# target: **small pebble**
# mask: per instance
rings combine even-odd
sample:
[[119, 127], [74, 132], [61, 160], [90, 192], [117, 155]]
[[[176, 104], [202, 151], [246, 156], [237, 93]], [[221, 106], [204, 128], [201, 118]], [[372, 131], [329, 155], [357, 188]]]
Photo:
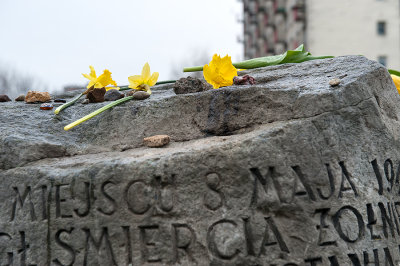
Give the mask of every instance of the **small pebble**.
[[28, 103], [35, 103], [40, 102], [42, 103], [47, 102], [51, 100], [51, 97], [49, 93], [47, 92], [32, 91], [28, 91], [27, 95], [25, 97], [25, 102]]
[[96, 88], [92, 90], [91, 90], [86, 94], [86, 98], [89, 99], [89, 102], [92, 103], [104, 102], [104, 96], [106, 92], [106, 89], [104, 88]]
[[45, 104], [41, 104], [40, 109], [43, 110], [49, 110], [53, 109], [53, 104], [47, 103], [43, 103]]
[[150, 94], [144, 91], [137, 91], [132, 95], [133, 97], [133, 99], [138, 100], [142, 100], [146, 99], [150, 97]]
[[83, 104], [88, 104], [89, 103], [89, 99], [85, 99], [80, 103]]
[[61, 103], [66, 103], [66, 100], [62, 99], [55, 99], [54, 102]]
[[19, 95], [16, 99], [15, 97], [15, 101], [25, 101], [25, 95], [23, 94], [21, 95]]
[[12, 100], [6, 95], [0, 95], [0, 102], [7, 102]]
[[174, 86], [174, 90], [175, 94], [181, 94], [194, 93], [201, 92], [209, 90], [211, 90], [213, 87], [205, 81], [201, 79], [190, 76], [186, 78], [182, 78], [175, 82]]
[[125, 94], [126, 97], [130, 96], [134, 96], [132, 95], [137, 91], [135, 90], [131, 90], [126, 93]]
[[236, 85], [252, 85], [256, 84], [254, 77], [247, 75], [243, 75], [245, 76], [235, 76], [233, 79], [233, 83]]
[[338, 86], [340, 84], [341, 80], [337, 78], [333, 78], [335, 79], [331, 79], [329, 82], [329, 85], [333, 87], [336, 86]]
[[124, 94], [115, 89], [111, 89], [107, 91], [106, 92], [104, 96], [105, 101], [114, 101], [118, 100], [122, 98], [124, 98]]
[[144, 144], [148, 147], [162, 147], [166, 145], [170, 142], [170, 137], [167, 135], [154, 135], [156, 136], [147, 137], [143, 139]]

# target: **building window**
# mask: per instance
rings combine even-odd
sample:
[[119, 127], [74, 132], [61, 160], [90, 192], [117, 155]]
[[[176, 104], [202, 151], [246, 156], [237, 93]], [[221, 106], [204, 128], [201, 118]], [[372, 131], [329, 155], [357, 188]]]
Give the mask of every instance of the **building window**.
[[385, 56], [379, 56], [378, 58], [378, 62], [384, 66], [386, 67], [387, 65], [387, 57]]
[[377, 34], [380, 35], [385, 35], [386, 33], [386, 22], [380, 21], [377, 24]]

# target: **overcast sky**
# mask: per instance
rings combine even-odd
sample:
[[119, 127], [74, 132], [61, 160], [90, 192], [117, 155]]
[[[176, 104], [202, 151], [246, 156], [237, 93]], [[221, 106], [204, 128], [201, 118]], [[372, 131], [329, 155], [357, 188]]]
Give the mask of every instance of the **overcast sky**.
[[243, 46], [236, 41], [242, 32], [242, 25], [236, 21], [242, 16], [242, 4], [236, 0], [112, 0], [0, 0], [0, 64], [8, 66], [19, 71], [36, 77], [48, 85], [51, 91], [67, 84], [84, 84], [86, 81], [80, 73], [89, 73], [89, 65], [93, 65], [99, 75], [105, 67], [113, 73], [113, 78], [121, 85], [128, 84], [127, 76], [139, 74], [145, 62], [149, 62], [152, 72], [156, 71], [160, 73], [159, 80], [171, 79], [172, 68], [182, 68], [182, 63], [197, 55], [204, 53], [212, 54], [216, 53], [231, 55], [234, 61], [243, 59]]

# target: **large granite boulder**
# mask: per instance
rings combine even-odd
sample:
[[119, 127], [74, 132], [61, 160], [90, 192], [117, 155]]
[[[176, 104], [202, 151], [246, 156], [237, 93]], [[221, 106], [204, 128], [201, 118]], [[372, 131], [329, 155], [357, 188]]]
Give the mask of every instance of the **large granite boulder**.
[[[68, 132], [62, 131], [65, 125], [105, 104], [74, 105], [57, 116], [50, 112], [40, 111], [37, 105], [28, 105], [12, 102], [1, 104], [0, 112], [0, 265], [274, 265], [278, 266], [311, 265], [398, 265], [400, 261], [400, 121], [400, 98], [386, 68], [359, 55], [258, 69], [246, 72], [256, 79], [257, 85], [235, 86], [191, 94], [174, 95], [172, 87], [154, 88], [152, 97], [143, 101], [132, 101], [107, 111]], [[156, 149], [142, 147], [142, 138], [159, 134], [168, 134], [172, 141], [167, 147]], [[339, 85], [333, 87], [328, 83], [335, 78], [340, 79]]]

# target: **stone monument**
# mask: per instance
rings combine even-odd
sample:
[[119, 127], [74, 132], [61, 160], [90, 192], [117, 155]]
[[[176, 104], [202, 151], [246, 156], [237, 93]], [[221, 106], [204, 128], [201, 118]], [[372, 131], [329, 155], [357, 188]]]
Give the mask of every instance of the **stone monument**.
[[[132, 101], [109, 110], [68, 132], [62, 127], [105, 104], [74, 105], [56, 117], [52, 112], [40, 111], [38, 105], [15, 102], [1, 103], [0, 112], [0, 265], [266, 265], [270, 266], [323, 265], [400, 265], [400, 98], [386, 69], [381, 65], [358, 55], [264, 68], [243, 72], [256, 78], [257, 85], [235, 86], [195, 93], [175, 95], [171, 86], [154, 88], [152, 97], [144, 101]], [[169, 134], [172, 143], [163, 148], [147, 148], [142, 145], [143, 138], [159, 134]]]

